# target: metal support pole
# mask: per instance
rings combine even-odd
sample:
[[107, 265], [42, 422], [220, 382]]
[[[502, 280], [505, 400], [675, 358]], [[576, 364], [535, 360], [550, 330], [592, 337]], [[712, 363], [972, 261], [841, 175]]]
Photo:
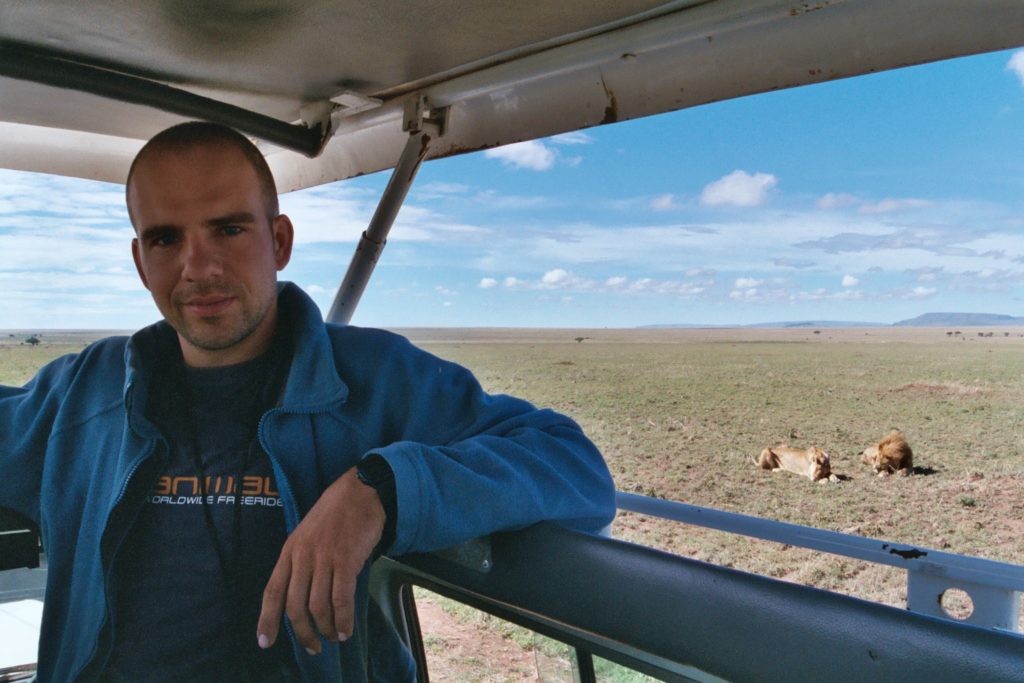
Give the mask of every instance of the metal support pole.
[[386, 239], [418, 170], [427, 152], [433, 133], [424, 127], [411, 133], [368, 227], [363, 233], [338, 292], [327, 316], [328, 322], [345, 324], [349, 323], [384, 247]]

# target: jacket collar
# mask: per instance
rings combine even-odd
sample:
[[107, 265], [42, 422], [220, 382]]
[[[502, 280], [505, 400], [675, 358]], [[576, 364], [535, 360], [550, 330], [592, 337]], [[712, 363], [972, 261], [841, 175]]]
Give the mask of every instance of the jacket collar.
[[[347, 399], [348, 388], [338, 375], [334, 360], [333, 348], [320, 312], [313, 300], [293, 283], [283, 282], [278, 285], [279, 322], [284, 338], [289, 340], [293, 351], [280, 408], [286, 412], [305, 413], [321, 412]], [[153, 379], [161, 364], [182, 362], [176, 333], [166, 321], [161, 321], [135, 332], [128, 341], [125, 351], [126, 377], [124, 392], [125, 404], [130, 426], [143, 437], [153, 438], [159, 437], [158, 429], [145, 417]]]

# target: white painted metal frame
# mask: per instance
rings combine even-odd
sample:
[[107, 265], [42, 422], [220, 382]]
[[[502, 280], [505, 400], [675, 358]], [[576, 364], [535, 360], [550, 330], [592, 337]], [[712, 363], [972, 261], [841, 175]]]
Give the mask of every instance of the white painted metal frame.
[[[609, 30], [554, 42], [554, 48], [516, 52], [500, 64], [476, 69], [474, 64], [427, 79], [421, 89], [383, 99], [380, 106], [356, 114], [342, 106], [332, 115], [334, 135], [321, 156], [311, 161], [300, 154], [269, 148], [268, 160], [283, 192], [392, 168], [407, 139], [399, 125], [407, 99], [425, 96], [438, 108], [450, 107], [449, 131], [426, 158], [436, 158], [679, 109], [760, 92], [816, 83], [946, 58], [1024, 45], [1024, 4], [1018, 0], [830, 0], [716, 0], [696, 4], [672, 4], [673, 11], [640, 15]], [[0, 166], [123, 182], [129, 162], [143, 139], [146, 126], [137, 126], [123, 136], [73, 133], [79, 144], [52, 155], [57, 128], [0, 122]], [[257, 111], [282, 109], [281, 97], [241, 90], [219, 92], [182, 81], [180, 87]], [[147, 121], [155, 133], [174, 119], [132, 104], [115, 111]], [[100, 98], [70, 93], [62, 97], [80, 110], [111, 108]], [[334, 106], [329, 101], [294, 103], [292, 108], [320, 109]]]
[[936, 550], [851, 535], [627, 493], [619, 492], [616, 497], [618, 509], [830, 553], [900, 568], [907, 571], [908, 610], [955, 621], [941, 606], [943, 594], [949, 589], [961, 589], [969, 595], [973, 604], [973, 613], [963, 621], [978, 626], [1020, 633], [1021, 594], [1024, 590], [1024, 567], [995, 561], [941, 552]]

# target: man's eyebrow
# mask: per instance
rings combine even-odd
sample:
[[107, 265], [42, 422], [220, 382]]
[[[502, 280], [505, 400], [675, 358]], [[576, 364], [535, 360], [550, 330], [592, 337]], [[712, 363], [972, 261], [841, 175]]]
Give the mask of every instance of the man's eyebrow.
[[169, 224], [160, 224], [144, 227], [139, 234], [139, 239], [144, 242], [156, 237], [172, 232], [177, 229], [176, 226]]
[[256, 222], [256, 218], [252, 213], [246, 212], [237, 212], [209, 219], [204, 222], [207, 227], [215, 227], [238, 224], [250, 224]]

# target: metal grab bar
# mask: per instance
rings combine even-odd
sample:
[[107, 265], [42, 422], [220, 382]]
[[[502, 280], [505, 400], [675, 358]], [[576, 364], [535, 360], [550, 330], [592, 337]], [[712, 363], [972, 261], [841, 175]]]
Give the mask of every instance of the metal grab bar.
[[948, 589], [961, 589], [970, 595], [974, 609], [966, 621], [974, 625], [1020, 632], [1020, 594], [1024, 589], [1024, 567], [990, 560], [947, 553], [932, 549], [857, 536], [623, 492], [617, 492], [616, 499], [618, 509], [719, 530], [802, 547], [900, 568], [908, 572], [908, 608], [915, 612], [950, 619], [941, 606], [941, 597]]

